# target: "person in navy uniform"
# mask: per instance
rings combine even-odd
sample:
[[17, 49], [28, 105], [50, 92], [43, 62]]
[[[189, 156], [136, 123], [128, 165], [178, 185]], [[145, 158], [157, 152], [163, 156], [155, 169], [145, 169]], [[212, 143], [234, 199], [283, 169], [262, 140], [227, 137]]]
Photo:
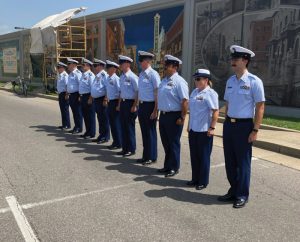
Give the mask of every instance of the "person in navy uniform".
[[143, 51], [138, 51], [139, 61], [142, 71], [139, 76], [138, 87], [139, 106], [138, 115], [142, 136], [143, 146], [143, 153], [142, 158], [136, 161], [145, 165], [149, 165], [157, 160], [157, 133], [156, 128], [158, 112], [157, 103], [157, 93], [158, 87], [160, 83], [160, 77], [158, 73], [151, 67], [151, 63], [154, 57], [155, 56], [151, 53]]
[[190, 96], [189, 105], [190, 114], [188, 127], [189, 137], [189, 142], [191, 162], [192, 172], [192, 180], [186, 183], [188, 184], [186, 185], [193, 186], [198, 190], [206, 188], [209, 182], [210, 160], [213, 144], [213, 138], [214, 132], [218, 118], [219, 111], [218, 98], [218, 94], [212, 89], [212, 85], [210, 71], [205, 69], [198, 69], [194, 75], [196, 88], [193, 91]]
[[83, 132], [82, 131], [82, 115], [81, 108], [79, 100], [79, 82], [82, 76], [82, 74], [77, 68], [78, 61], [70, 58], [67, 58], [67, 62], [69, 73], [67, 87], [66, 99], [69, 100], [70, 106], [73, 114], [74, 124], [74, 128], [69, 132], [74, 134]]
[[175, 175], [179, 172], [180, 164], [180, 140], [186, 115], [188, 108], [189, 91], [187, 82], [179, 75], [177, 71], [182, 63], [180, 59], [171, 55], [167, 55], [164, 57], [165, 63], [165, 77], [160, 83], [158, 91], [158, 108], [160, 112], [159, 124], [159, 128], [161, 139], [165, 153], [164, 166], [163, 168], [157, 171], [165, 174], [165, 177], [170, 177]]
[[106, 94], [105, 82], [108, 76], [105, 70], [104, 69], [106, 64], [107, 63], [103, 61], [95, 58], [93, 66], [94, 66], [95, 79], [92, 83], [91, 91], [91, 95], [93, 99], [97, 116], [99, 128], [99, 135], [95, 140], [94, 138], [93, 142], [97, 142], [98, 144], [108, 142], [110, 138], [110, 133], [108, 116], [107, 109], [108, 104]]
[[120, 94], [120, 83], [119, 78], [116, 73], [117, 69], [120, 68], [118, 64], [112, 61], [108, 60], [106, 60], [106, 68], [108, 75], [105, 82], [106, 96], [108, 100], [108, 110], [107, 108], [108, 114], [110, 127], [113, 141], [111, 145], [107, 147], [109, 148], [107, 149], [113, 150], [120, 149], [122, 146], [121, 131], [120, 108], [119, 102]]
[[91, 70], [92, 65], [93, 67], [93, 62], [85, 58], [82, 58], [83, 69], [84, 73], [83, 73], [79, 83], [79, 91], [83, 117], [85, 125], [86, 130], [85, 133], [80, 137], [87, 138], [94, 138], [96, 130], [95, 129], [95, 111], [93, 99], [91, 95], [92, 82], [94, 81], [95, 77], [95, 76]]
[[122, 74], [120, 77], [120, 97], [119, 101], [120, 109], [121, 124], [122, 140], [122, 151], [117, 153], [119, 155], [126, 156], [130, 156], [135, 154], [136, 148], [135, 121], [137, 117], [138, 93], [138, 77], [131, 71], [130, 66], [133, 61], [130, 57], [119, 55], [119, 59], [120, 69], [122, 70]]
[[[240, 46], [234, 45], [230, 47], [231, 55], [231, 65], [235, 74], [227, 80], [224, 98], [226, 102], [226, 118], [223, 129], [223, 141], [225, 160], [225, 166], [228, 180], [230, 184], [230, 188], [226, 195], [218, 197], [219, 200], [224, 202], [233, 201], [233, 208], [239, 208], [244, 207], [248, 200], [250, 183], [251, 162], [252, 152], [252, 144], [257, 138], [257, 133], [263, 118], [265, 97], [262, 80], [247, 71], [251, 58], [256, 55], [250, 50]], [[254, 122], [252, 120], [255, 115]]]
[[68, 75], [66, 71], [67, 66], [66, 64], [62, 62], [58, 62], [57, 65], [58, 76], [57, 83], [57, 88], [59, 99], [59, 104], [61, 115], [62, 125], [57, 128], [64, 129], [70, 129], [71, 127], [70, 123], [69, 108], [69, 102], [68, 98], [66, 98], [67, 87], [68, 79]]

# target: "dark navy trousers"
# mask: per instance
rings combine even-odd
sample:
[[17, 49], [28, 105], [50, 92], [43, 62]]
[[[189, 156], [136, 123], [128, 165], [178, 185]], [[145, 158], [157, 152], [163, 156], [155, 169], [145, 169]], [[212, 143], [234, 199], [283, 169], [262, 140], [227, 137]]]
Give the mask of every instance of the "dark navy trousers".
[[159, 128], [161, 139], [164, 149], [165, 153], [164, 168], [167, 170], [175, 170], [175, 171], [179, 170], [180, 166], [180, 146], [181, 148], [180, 140], [183, 128], [182, 124], [181, 126], [176, 124], [176, 120], [181, 117], [181, 113], [180, 111], [178, 112], [165, 112], [167, 113], [162, 112], [160, 113], [159, 124]]
[[193, 181], [198, 185], [202, 185], [207, 186], [209, 182], [210, 162], [210, 158], [212, 150], [213, 142], [213, 136], [209, 137], [207, 136], [207, 132], [195, 132], [191, 129], [189, 132], [189, 140], [190, 152], [192, 172], [192, 181]]
[[94, 137], [96, 132], [96, 130], [95, 123], [96, 125], [95, 116], [95, 111], [94, 102], [91, 103], [93, 104], [88, 104], [88, 100], [90, 96], [90, 93], [86, 93], [88, 94], [83, 94], [81, 97], [81, 104], [83, 117], [86, 129], [85, 133], [83, 133], [87, 136], [91, 136]]
[[136, 150], [136, 142], [135, 125], [135, 121], [137, 117], [137, 112], [131, 113], [131, 108], [135, 100], [131, 100], [127, 99], [121, 101], [120, 112], [121, 121], [122, 141], [122, 148], [123, 152], [135, 152]]
[[107, 141], [110, 139], [110, 135], [109, 120], [108, 115], [107, 106], [103, 106], [103, 101], [105, 97], [104, 95], [103, 97], [95, 98], [94, 99], [95, 110], [97, 115], [98, 122], [99, 128], [99, 135], [97, 139], [98, 141], [103, 140]]
[[143, 154], [142, 158], [145, 160], [149, 160], [156, 161], [157, 159], [157, 133], [156, 129], [157, 119], [152, 120], [150, 117], [153, 111], [155, 106], [155, 102], [140, 102], [139, 106], [138, 115], [141, 131], [142, 135], [143, 147]]
[[248, 138], [252, 130], [254, 125], [252, 120], [244, 122], [239, 122], [231, 123], [227, 118], [223, 126], [223, 141], [225, 161], [225, 165], [227, 176], [230, 186], [229, 193], [237, 198], [242, 198], [247, 199], [249, 195], [251, 169], [252, 147], [252, 143], [248, 143]]
[[118, 106], [118, 100], [110, 100], [108, 103], [108, 110], [107, 108], [108, 114], [110, 127], [113, 140], [112, 145], [113, 146], [120, 147], [122, 146], [121, 131], [121, 130], [120, 111], [116, 111], [116, 107]]
[[76, 129], [82, 132], [82, 118], [81, 105], [78, 99], [79, 99], [79, 93], [77, 92], [73, 92], [75, 93], [70, 93], [69, 97], [69, 101], [70, 105], [73, 115], [74, 123], [75, 125], [74, 130]]
[[65, 97], [66, 92], [62, 92], [60, 93], [59, 94], [59, 104], [61, 115], [62, 122], [62, 126], [65, 127], [69, 128], [71, 127], [70, 123], [69, 106], [69, 100], [66, 100]]

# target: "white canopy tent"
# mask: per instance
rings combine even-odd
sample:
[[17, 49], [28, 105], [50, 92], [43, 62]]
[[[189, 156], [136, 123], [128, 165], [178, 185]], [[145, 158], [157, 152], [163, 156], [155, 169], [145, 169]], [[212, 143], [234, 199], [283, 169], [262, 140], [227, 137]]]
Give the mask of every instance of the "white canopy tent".
[[45, 47], [50, 48], [56, 48], [56, 28], [61, 25], [66, 23], [71, 20], [72, 17], [86, 10], [88, 8], [84, 7], [79, 7], [81, 8], [76, 8], [67, 10], [61, 13], [49, 16], [36, 24], [31, 28], [31, 43], [30, 54], [43, 54], [44, 52]]

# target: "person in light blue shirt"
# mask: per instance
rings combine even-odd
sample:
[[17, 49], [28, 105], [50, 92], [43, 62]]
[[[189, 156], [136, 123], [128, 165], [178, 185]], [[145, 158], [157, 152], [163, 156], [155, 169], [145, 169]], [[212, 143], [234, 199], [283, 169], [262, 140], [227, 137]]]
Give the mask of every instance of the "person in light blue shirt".
[[73, 114], [74, 123], [74, 127], [72, 131], [69, 131], [74, 134], [83, 132], [82, 131], [82, 115], [80, 103], [79, 98], [79, 82], [82, 76], [82, 73], [77, 69], [78, 61], [70, 58], [67, 58], [67, 62], [69, 73], [68, 79], [67, 88], [66, 98], [69, 99], [70, 106]]
[[120, 85], [119, 78], [116, 74], [117, 69], [120, 68], [118, 64], [112, 61], [108, 60], [106, 60], [106, 67], [108, 75], [108, 76], [105, 82], [106, 94], [106, 96], [108, 100], [108, 113], [111, 132], [113, 140], [112, 144], [108, 147], [108, 149], [113, 150], [120, 149], [122, 146], [121, 131], [120, 108], [119, 100], [120, 96]]
[[181, 60], [171, 55], [167, 55], [164, 57], [165, 61], [165, 72], [166, 76], [160, 83], [158, 91], [158, 108], [160, 112], [159, 125], [159, 129], [162, 143], [164, 148], [165, 154], [164, 167], [157, 171], [165, 174], [165, 177], [170, 177], [174, 176], [179, 172], [180, 164], [180, 140], [186, 115], [188, 108], [188, 101], [189, 97], [188, 84], [178, 73], [179, 66], [183, 63]]
[[83, 117], [86, 129], [85, 133], [80, 137], [87, 138], [94, 138], [95, 136], [95, 111], [93, 99], [91, 95], [92, 82], [94, 81], [95, 77], [95, 76], [91, 70], [92, 65], [93, 67], [93, 62], [87, 59], [83, 58], [82, 57], [82, 61], [84, 73], [83, 72], [82, 77], [79, 83], [79, 91], [80, 99], [82, 110]]
[[257, 133], [263, 118], [265, 97], [262, 80], [247, 71], [251, 60], [255, 55], [251, 50], [235, 45], [230, 46], [231, 56], [231, 65], [235, 75], [229, 78], [227, 82], [224, 98], [226, 102], [225, 110], [226, 118], [223, 127], [223, 142], [225, 161], [225, 165], [227, 177], [230, 184], [230, 188], [225, 196], [221, 196], [217, 199], [224, 202], [233, 201], [233, 208], [241, 208], [245, 206], [248, 201], [250, 184], [252, 149], [252, 144], [257, 138]]
[[121, 118], [122, 138], [122, 151], [117, 153], [119, 155], [126, 156], [130, 156], [135, 154], [136, 148], [135, 121], [137, 117], [138, 93], [138, 77], [131, 71], [130, 66], [133, 61], [130, 57], [119, 55], [119, 59], [120, 69], [122, 70], [122, 74], [120, 77], [120, 114]]
[[194, 75], [196, 87], [190, 96], [189, 103], [189, 107], [190, 113], [188, 129], [189, 135], [189, 142], [191, 162], [192, 172], [192, 180], [186, 184], [190, 186], [195, 186], [197, 190], [201, 190], [207, 187], [209, 182], [210, 160], [213, 144], [213, 138], [214, 132], [218, 118], [219, 109], [218, 100], [218, 94], [211, 88], [212, 86], [210, 71], [205, 69], [198, 69]]
[[93, 142], [97, 142], [99, 144], [104, 143], [109, 141], [110, 137], [110, 133], [108, 116], [107, 109], [108, 104], [107, 100], [106, 93], [105, 83], [108, 75], [104, 69], [106, 64], [104, 61], [94, 58], [94, 62], [93, 64], [94, 68], [95, 78], [93, 82], [92, 81], [91, 94], [95, 106], [95, 110], [97, 115], [99, 130], [99, 135], [95, 140], [94, 138]]
[[70, 126], [69, 107], [69, 102], [68, 98], [66, 98], [67, 85], [68, 81], [68, 75], [66, 71], [67, 64], [66, 66], [66, 64], [62, 62], [58, 62], [57, 66], [58, 76], [57, 83], [57, 87], [59, 103], [61, 114], [62, 125], [57, 128], [64, 129], [68, 129], [72, 126]]
[[138, 86], [139, 90], [138, 89], [139, 105], [138, 116], [141, 129], [143, 145], [143, 153], [142, 158], [137, 160], [138, 163], [142, 163], [144, 165], [149, 165], [157, 161], [157, 133], [156, 128], [158, 112], [157, 103], [157, 92], [160, 82], [160, 77], [158, 73], [151, 66], [154, 55], [151, 53], [143, 51], [138, 51], [139, 61], [142, 71], [139, 76]]

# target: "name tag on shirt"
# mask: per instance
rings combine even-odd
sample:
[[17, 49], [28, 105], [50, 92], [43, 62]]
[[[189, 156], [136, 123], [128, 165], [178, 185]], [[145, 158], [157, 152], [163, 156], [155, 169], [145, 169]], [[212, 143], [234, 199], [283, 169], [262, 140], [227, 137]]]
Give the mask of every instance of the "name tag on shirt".
[[244, 85], [245, 86], [240, 86], [240, 89], [245, 90], [250, 90], [250, 86]]

